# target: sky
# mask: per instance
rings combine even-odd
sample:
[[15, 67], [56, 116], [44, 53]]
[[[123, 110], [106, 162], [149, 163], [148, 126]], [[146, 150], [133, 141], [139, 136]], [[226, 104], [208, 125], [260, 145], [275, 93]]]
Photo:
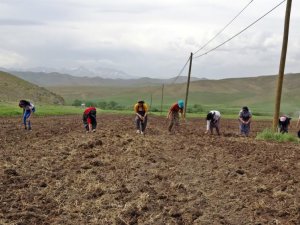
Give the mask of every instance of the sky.
[[[38, 67], [59, 68], [75, 68], [79, 67], [94, 68], [100, 67], [119, 70], [136, 77], [168, 78], [178, 76], [191, 52], [195, 52], [208, 42], [216, 34], [248, 4], [251, 0], [117, 0], [0, 0], [0, 67], [15, 69], [26, 69]], [[216, 50], [193, 60], [192, 76], [219, 79], [233, 77], [245, 77], [263, 75], [273, 75], [278, 73], [282, 43], [286, 1], [271, 13], [237, 37]], [[223, 32], [203, 49], [196, 56], [213, 48], [233, 36], [280, 3], [283, 0], [254, 0], [242, 14]], [[292, 6], [289, 41], [285, 73], [300, 73], [300, 32], [299, 28], [300, 20], [300, 1], [294, 0]], [[186, 67], [182, 73], [185, 77], [188, 72]]]

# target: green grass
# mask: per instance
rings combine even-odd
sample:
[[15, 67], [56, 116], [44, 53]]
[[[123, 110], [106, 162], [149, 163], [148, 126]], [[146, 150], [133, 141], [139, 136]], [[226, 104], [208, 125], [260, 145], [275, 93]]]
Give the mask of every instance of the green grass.
[[[44, 104], [46, 105], [36, 105], [36, 110], [35, 115], [39, 116], [54, 115], [62, 115], [81, 114], [83, 111], [83, 109], [78, 107], [69, 106], [53, 105], [48, 105]], [[13, 116], [22, 115], [23, 110], [19, 107], [17, 102], [0, 102], [0, 116]]]
[[259, 140], [275, 141], [278, 142], [292, 142], [299, 143], [299, 139], [293, 135], [286, 133], [282, 134], [277, 132], [273, 132], [273, 131], [269, 129], [265, 129], [265, 130], [257, 134], [256, 139]]
[[[242, 106], [247, 105], [255, 116], [260, 116], [271, 117], [274, 111], [275, 91], [275, 77], [258, 77], [254, 78], [236, 79], [212, 80], [197, 81], [191, 83], [188, 104], [188, 109], [196, 104], [203, 108], [202, 114], [211, 110], [219, 110], [224, 115], [237, 115]], [[50, 90], [63, 96], [67, 104], [72, 104], [75, 99], [79, 99], [83, 101], [93, 101], [97, 102], [102, 101], [114, 101], [124, 108], [131, 109], [138, 99], [143, 99], [146, 103], [150, 104], [152, 96], [152, 108], [160, 109], [162, 89], [160, 84], [156, 86], [138, 87], [87, 87], [83, 86], [71, 87], [49, 87]], [[299, 107], [296, 103], [300, 96], [298, 89], [300, 81], [300, 76], [298, 74], [285, 77], [284, 85], [282, 94], [281, 109], [282, 113], [287, 114], [292, 117], [298, 116]], [[173, 85], [165, 85], [164, 92], [163, 110], [167, 111], [171, 104], [178, 100], [185, 98], [186, 84], [175, 84]]]
[[[39, 116], [58, 115], [66, 115], [83, 114], [84, 109], [80, 107], [71, 106], [53, 105], [41, 104], [43, 105], [36, 105], [36, 110], [35, 115]], [[22, 109], [18, 107], [18, 102], [0, 102], [0, 116], [15, 116], [22, 115]], [[133, 109], [119, 110], [102, 110], [98, 108], [98, 114], [114, 114], [133, 115]], [[187, 119], [192, 118], [206, 118], [206, 110], [205, 112], [195, 113], [187, 113]], [[231, 119], [237, 119], [238, 115], [234, 110], [234, 113], [229, 112], [225, 113], [221, 110], [222, 118]], [[162, 112], [149, 112], [153, 115], [166, 117], [168, 111], [168, 107], [164, 107]], [[272, 119], [271, 116], [254, 115], [253, 118], [258, 120], [265, 119]]]

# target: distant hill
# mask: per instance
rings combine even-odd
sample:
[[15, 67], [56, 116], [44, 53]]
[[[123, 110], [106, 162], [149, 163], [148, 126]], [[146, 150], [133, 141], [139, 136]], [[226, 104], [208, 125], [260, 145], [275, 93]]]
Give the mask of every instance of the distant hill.
[[46, 89], [38, 86], [34, 84], [28, 82], [8, 73], [0, 71], [0, 99], [3, 101], [18, 101], [21, 99], [27, 99], [32, 101], [35, 103], [39, 103], [60, 104], [64, 104], [64, 100], [61, 96], [57, 95]]
[[[187, 77], [178, 77], [177, 79], [173, 78], [167, 79], [155, 79], [146, 77], [137, 79], [113, 79], [98, 77], [80, 77], [74, 76], [67, 74], [63, 74], [54, 72], [50, 73], [40, 72], [35, 72], [9, 71], [9, 73], [35, 84], [41, 86], [46, 87], [69, 86], [144, 86], [161, 84], [182, 83], [187, 82]], [[192, 76], [191, 81], [200, 80], [199, 78], [193, 78]]]
[[76, 67], [72, 68], [54, 68], [44, 67], [40, 66], [42, 67], [36, 67], [25, 70], [23, 69], [12, 69], [0, 68], [1, 71], [9, 72], [11, 71], [28, 72], [28, 71], [37, 73], [41, 72], [46, 73], [51, 73], [68, 74], [76, 77], [99, 77], [113, 79], [132, 79], [137, 78], [120, 70], [118, 70], [110, 68], [99, 67], [91, 68], [87, 68], [83, 66]]
[[[260, 77], [237, 78], [217, 80], [202, 80], [190, 82], [189, 105], [199, 104], [209, 109], [221, 109], [224, 111], [236, 112], [236, 110], [244, 105], [248, 105], [251, 109], [261, 112], [273, 112], [274, 108], [275, 94], [275, 89], [277, 80], [277, 76], [258, 76]], [[160, 84], [155, 86], [133, 87], [88, 87], [84, 86], [70, 87], [50, 87], [51, 90], [63, 96], [69, 103], [76, 99], [102, 101], [114, 101], [124, 105], [130, 106], [138, 99], [143, 99], [149, 103], [152, 101], [152, 105], [160, 108], [161, 97], [162, 89]], [[299, 111], [300, 107], [299, 103], [300, 95], [299, 89], [300, 83], [300, 73], [296, 74], [290, 74], [285, 76], [283, 85], [281, 109], [286, 113]], [[180, 98], [185, 99], [186, 84], [170, 84], [164, 86], [164, 104], [166, 107]]]

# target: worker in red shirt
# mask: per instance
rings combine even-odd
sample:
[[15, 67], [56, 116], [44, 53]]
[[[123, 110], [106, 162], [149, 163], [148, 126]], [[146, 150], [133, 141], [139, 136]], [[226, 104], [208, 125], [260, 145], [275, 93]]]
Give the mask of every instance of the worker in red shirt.
[[89, 107], [87, 108], [86, 108], [83, 114], [83, 123], [85, 128], [87, 132], [95, 132], [97, 126], [96, 115], [96, 108], [94, 107]]
[[183, 118], [183, 114], [184, 102], [183, 100], [177, 100], [179, 101], [175, 103], [170, 107], [167, 118], [170, 120], [169, 126], [168, 127], [168, 131], [171, 133], [174, 125], [177, 126], [179, 125], [179, 113], [181, 114], [181, 118]]

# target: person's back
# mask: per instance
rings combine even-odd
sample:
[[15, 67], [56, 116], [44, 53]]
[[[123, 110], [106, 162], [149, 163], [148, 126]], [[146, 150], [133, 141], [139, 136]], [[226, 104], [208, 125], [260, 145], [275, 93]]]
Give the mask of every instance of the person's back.
[[178, 127], [179, 123], [179, 114], [180, 112], [182, 119], [183, 117], [184, 102], [183, 100], [179, 100], [171, 106], [168, 113], [167, 117], [170, 121], [168, 128], [168, 130], [171, 134], [172, 133], [172, 129], [174, 125], [177, 127]]
[[206, 127], [206, 132], [207, 134], [209, 130], [210, 131], [212, 135], [213, 133], [213, 128], [215, 128], [217, 132], [218, 135], [220, 135], [219, 127], [220, 125], [220, 119], [221, 115], [219, 111], [213, 110], [209, 112], [206, 117], [207, 124]]
[[35, 106], [30, 102], [26, 100], [20, 100], [19, 103], [19, 107], [23, 109], [23, 120], [24, 128], [29, 130], [33, 129], [31, 127], [31, 123], [30, 118], [32, 113], [35, 112]]
[[284, 133], [288, 133], [288, 126], [289, 128], [291, 118], [287, 117], [289, 116], [284, 115], [280, 117], [278, 122], [279, 128], [279, 132]]
[[97, 127], [96, 112], [96, 108], [94, 107], [90, 107], [86, 108], [83, 114], [83, 122], [84, 126], [88, 132], [95, 131], [96, 127]]
[[249, 120], [251, 117], [252, 116], [250, 111], [246, 108], [245, 108], [241, 110], [239, 114], [239, 117], [243, 119], [245, 121], [249, 121]]

